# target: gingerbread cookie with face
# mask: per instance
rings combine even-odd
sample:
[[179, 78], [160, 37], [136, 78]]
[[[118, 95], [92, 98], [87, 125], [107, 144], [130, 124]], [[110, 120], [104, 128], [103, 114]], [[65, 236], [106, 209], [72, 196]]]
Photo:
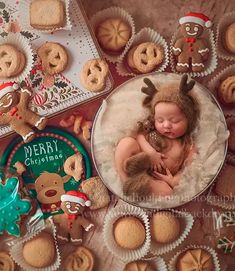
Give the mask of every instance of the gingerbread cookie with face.
[[179, 22], [181, 26], [180, 30], [182, 37], [177, 39], [172, 49], [175, 56], [177, 60], [176, 70], [179, 72], [186, 72], [190, 71], [195, 72], [202, 72], [205, 68], [204, 62], [208, 59], [209, 53], [209, 48], [207, 43], [205, 39], [201, 38], [203, 32], [205, 27], [209, 28], [212, 24], [208, 17], [201, 13], [190, 12], [180, 19]]
[[90, 221], [83, 216], [83, 212], [86, 207], [90, 207], [91, 203], [87, 196], [83, 193], [79, 191], [69, 191], [65, 194], [61, 196], [61, 204], [61, 208], [64, 212], [64, 214], [57, 215], [53, 217], [54, 222], [58, 227], [57, 234], [58, 242], [63, 243], [71, 242], [75, 245], [78, 245], [82, 243], [83, 239], [83, 230], [88, 231], [95, 226]]
[[35, 127], [40, 130], [44, 129], [47, 123], [47, 119], [44, 117], [38, 115], [29, 109], [29, 101], [32, 93], [30, 89], [26, 87], [22, 88], [19, 88], [18, 85], [11, 82], [7, 82], [0, 85], [0, 125], [9, 125], [17, 133], [22, 136], [25, 143], [30, 142], [35, 136], [35, 132], [32, 127]]

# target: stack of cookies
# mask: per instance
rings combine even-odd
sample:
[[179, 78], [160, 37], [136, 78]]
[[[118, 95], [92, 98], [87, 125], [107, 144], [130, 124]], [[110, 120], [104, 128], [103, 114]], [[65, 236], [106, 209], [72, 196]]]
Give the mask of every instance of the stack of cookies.
[[23, 52], [20, 51], [15, 45], [9, 44], [3, 44], [1, 45], [0, 46], [0, 77], [1, 79], [5, 79], [14, 77], [18, 75], [22, 72], [25, 67], [26, 62], [26, 58]]

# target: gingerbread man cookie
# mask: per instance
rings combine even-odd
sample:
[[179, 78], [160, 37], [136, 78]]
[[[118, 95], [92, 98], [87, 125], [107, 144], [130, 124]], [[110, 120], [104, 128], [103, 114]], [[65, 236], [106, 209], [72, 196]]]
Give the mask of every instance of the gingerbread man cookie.
[[83, 239], [82, 234], [83, 236], [83, 230], [88, 231], [95, 226], [90, 221], [83, 216], [84, 207], [88, 207], [92, 204], [85, 194], [79, 191], [68, 191], [67, 193], [61, 196], [61, 208], [64, 212], [64, 214], [57, 215], [53, 217], [54, 223], [58, 225], [57, 236], [59, 242], [62, 243], [72, 242], [74, 245], [78, 245], [82, 243]]
[[1, 235], [4, 231], [11, 235], [18, 236], [20, 235], [20, 227], [19, 223], [21, 218], [21, 215], [28, 215], [32, 207], [32, 206], [29, 200], [25, 200], [21, 199], [21, 195], [19, 192], [19, 181], [16, 177], [12, 177], [7, 179], [5, 184], [0, 183], [0, 233]]
[[8, 124], [15, 132], [22, 136], [25, 143], [30, 142], [35, 136], [35, 132], [31, 127], [35, 127], [40, 130], [44, 129], [47, 123], [47, 118], [38, 115], [29, 109], [29, 101], [32, 93], [29, 89], [25, 87], [23, 88], [19, 88], [18, 85], [11, 82], [7, 82], [9, 83], [4, 83], [0, 85], [0, 125], [4, 125]]
[[204, 31], [204, 27], [210, 27], [212, 24], [208, 17], [201, 13], [190, 12], [185, 16], [180, 18], [179, 22], [181, 26], [180, 30], [183, 37], [177, 39], [172, 49], [173, 53], [176, 57], [177, 61], [176, 70], [179, 72], [188, 72], [190, 69], [194, 72], [199, 72], [203, 71], [205, 67], [204, 63], [208, 58], [209, 52], [209, 48], [207, 43], [205, 39], [201, 38], [200, 37]]

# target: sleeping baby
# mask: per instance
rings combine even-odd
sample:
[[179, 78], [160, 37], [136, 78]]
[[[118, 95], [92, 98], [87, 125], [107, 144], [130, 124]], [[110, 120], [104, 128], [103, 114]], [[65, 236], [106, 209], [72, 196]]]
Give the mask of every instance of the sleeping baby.
[[138, 122], [138, 131], [136, 137], [126, 137], [121, 139], [118, 144], [115, 151], [115, 163], [117, 171], [123, 183], [123, 191], [125, 195], [145, 196], [153, 194], [159, 196], [173, 195], [173, 187], [179, 184], [184, 167], [191, 163], [193, 154], [197, 151], [192, 141], [192, 134], [199, 118], [199, 107], [195, 98], [189, 94], [196, 81], [191, 81], [187, 84], [187, 75], [183, 75], [180, 84], [176, 83], [166, 84], [158, 90], [148, 78], [143, 79], [147, 86], [142, 88], [142, 92], [148, 95], [144, 100], [143, 105], [150, 109], [150, 116], [142, 122]]

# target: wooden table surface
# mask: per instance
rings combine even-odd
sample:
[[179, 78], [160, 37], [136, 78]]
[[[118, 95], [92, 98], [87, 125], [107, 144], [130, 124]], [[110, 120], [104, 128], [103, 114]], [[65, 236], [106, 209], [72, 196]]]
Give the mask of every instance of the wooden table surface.
[[[189, 11], [202, 12], [206, 14], [216, 25], [221, 16], [226, 12], [235, 11], [235, 0], [226, 0], [222, 1], [216, 0], [205, 1], [201, 0], [195, 1], [190, 0], [186, 1], [182, 0], [147, 0], [149, 1], [138, 0], [82, 0], [83, 5], [87, 15], [89, 18], [99, 10], [112, 6], [119, 6], [125, 9], [133, 16], [136, 26], [136, 32], [145, 27], [151, 27], [160, 33], [169, 42], [174, 31], [178, 24], [178, 19]], [[190, 234], [183, 244], [171, 252], [163, 256], [166, 264], [176, 252], [189, 244], [201, 244], [211, 246], [214, 244], [214, 233], [212, 219], [212, 211], [218, 209], [207, 204], [205, 200], [206, 192], [203, 195], [191, 202], [177, 209], [188, 211], [194, 216], [195, 222], [192, 230]], [[114, 270], [118, 260], [108, 251], [104, 245], [102, 237], [102, 226], [106, 213], [114, 207], [125, 203], [112, 195], [112, 200], [108, 208], [90, 213], [88, 214], [96, 225], [96, 230], [86, 235], [86, 245], [91, 248], [95, 255], [96, 262], [94, 271], [103, 271]], [[87, 118], [92, 120], [104, 97], [97, 100], [77, 107], [76, 110]], [[220, 255], [219, 256], [222, 271], [235, 271], [235, 261], [233, 257], [229, 256]], [[219, 64], [215, 72], [211, 75], [205, 78], [196, 79], [204, 85], [227, 64], [223, 61], [219, 60]], [[114, 66], [110, 65], [111, 72], [114, 80], [114, 88], [129, 78], [121, 78], [115, 70]], [[71, 110], [50, 119], [49, 125], [58, 125], [60, 119], [71, 114]], [[69, 245], [62, 248], [62, 259], [74, 248]], [[16, 135], [12, 135], [0, 140], [1, 146], [7, 146], [8, 142]], [[83, 142], [90, 153], [90, 143], [80, 138]], [[0, 153], [5, 149], [1, 147]], [[212, 27], [215, 31], [215, 26]], [[169, 66], [167, 70], [170, 71]], [[96, 174], [94, 170], [93, 174]]]

